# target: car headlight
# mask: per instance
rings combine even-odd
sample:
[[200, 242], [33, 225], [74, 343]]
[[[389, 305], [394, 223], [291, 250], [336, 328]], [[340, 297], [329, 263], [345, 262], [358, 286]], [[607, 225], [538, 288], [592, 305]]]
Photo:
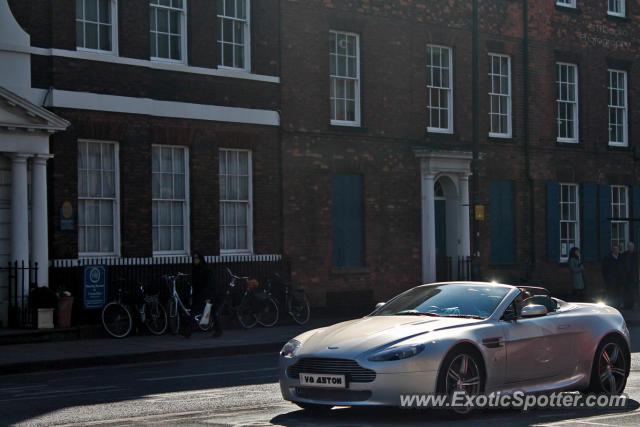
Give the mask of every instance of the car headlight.
[[369, 361], [391, 361], [404, 359], [412, 357], [418, 354], [424, 350], [425, 346], [424, 344], [411, 344], [409, 345], [402, 345], [391, 347], [373, 355], [368, 358]]
[[295, 356], [301, 345], [301, 344], [298, 340], [292, 339], [284, 345], [280, 352], [280, 355], [286, 358], [291, 358]]

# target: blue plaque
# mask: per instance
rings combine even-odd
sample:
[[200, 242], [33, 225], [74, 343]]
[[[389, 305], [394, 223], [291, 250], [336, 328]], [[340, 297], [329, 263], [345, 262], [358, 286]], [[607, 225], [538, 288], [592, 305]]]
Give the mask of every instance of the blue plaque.
[[106, 288], [107, 270], [105, 265], [89, 265], [83, 267], [83, 309], [101, 309], [106, 303]]

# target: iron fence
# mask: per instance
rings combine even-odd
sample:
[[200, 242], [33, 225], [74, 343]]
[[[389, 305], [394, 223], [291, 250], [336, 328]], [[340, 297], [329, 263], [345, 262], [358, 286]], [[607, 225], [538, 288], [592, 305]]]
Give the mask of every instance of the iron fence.
[[[55, 260], [50, 268], [49, 274], [50, 288], [60, 291], [67, 290], [74, 296], [73, 317], [75, 324], [90, 324], [99, 323], [99, 310], [83, 310], [83, 271], [86, 266], [101, 265], [106, 267], [106, 296], [107, 302], [115, 298], [119, 289], [134, 294], [140, 284], [144, 284], [149, 293], [158, 293], [163, 297], [168, 297], [169, 285], [161, 276], [179, 273], [192, 274], [192, 262], [190, 256], [176, 257], [130, 258], [102, 258]], [[204, 256], [218, 283], [224, 285], [230, 281], [226, 267], [237, 275], [248, 276], [261, 281], [276, 271], [284, 277], [290, 277], [290, 266], [289, 259], [280, 255], [239, 255], [237, 256]], [[189, 296], [189, 281], [181, 280], [176, 283], [181, 297]]]
[[474, 274], [472, 258], [468, 256], [466, 257], [458, 256], [455, 265], [451, 256], [436, 256], [436, 281], [440, 282], [444, 281], [459, 280], [477, 280], [478, 278]]
[[0, 267], [0, 272], [6, 272], [8, 281], [8, 293], [9, 307], [8, 320], [10, 328], [30, 328], [35, 327], [35, 317], [29, 303], [29, 289], [34, 286], [37, 281], [38, 263], [28, 263], [15, 261], [8, 263], [7, 267]]

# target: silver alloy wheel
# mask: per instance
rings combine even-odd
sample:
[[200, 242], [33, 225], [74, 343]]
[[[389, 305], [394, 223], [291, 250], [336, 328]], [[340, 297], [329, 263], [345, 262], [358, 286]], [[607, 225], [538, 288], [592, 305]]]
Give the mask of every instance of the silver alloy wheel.
[[[446, 376], [445, 383], [446, 394], [452, 399], [455, 393], [457, 397], [461, 394], [470, 395], [476, 395], [480, 393], [481, 389], [481, 379], [479, 366], [473, 357], [465, 353], [461, 353], [454, 358], [449, 365]], [[453, 399], [450, 403], [453, 410], [459, 414], [467, 414], [474, 408], [466, 403], [459, 405], [453, 405]]]
[[602, 388], [606, 393], [615, 395], [619, 394], [624, 386], [626, 377], [626, 362], [623, 350], [617, 342], [610, 342], [603, 347], [598, 357], [598, 374], [600, 383]]
[[457, 391], [462, 391], [471, 395], [479, 393], [481, 384], [480, 370], [474, 358], [467, 354], [463, 353], [456, 356], [451, 362], [447, 371], [446, 384], [446, 390], [449, 395]]

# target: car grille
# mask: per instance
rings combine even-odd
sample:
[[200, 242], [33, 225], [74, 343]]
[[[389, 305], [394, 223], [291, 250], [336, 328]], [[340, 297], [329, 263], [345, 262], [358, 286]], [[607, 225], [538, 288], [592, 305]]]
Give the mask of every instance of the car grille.
[[329, 374], [344, 374], [348, 382], [356, 382], [365, 383], [374, 381], [376, 377], [375, 371], [361, 367], [356, 361], [347, 359], [325, 358], [303, 358], [287, 369], [287, 375], [291, 378], [298, 379], [300, 373]]
[[371, 396], [373, 392], [366, 390], [349, 390], [331, 389], [309, 388], [303, 388], [297, 387], [295, 391], [296, 396], [302, 398], [323, 401], [346, 402], [367, 401]]

